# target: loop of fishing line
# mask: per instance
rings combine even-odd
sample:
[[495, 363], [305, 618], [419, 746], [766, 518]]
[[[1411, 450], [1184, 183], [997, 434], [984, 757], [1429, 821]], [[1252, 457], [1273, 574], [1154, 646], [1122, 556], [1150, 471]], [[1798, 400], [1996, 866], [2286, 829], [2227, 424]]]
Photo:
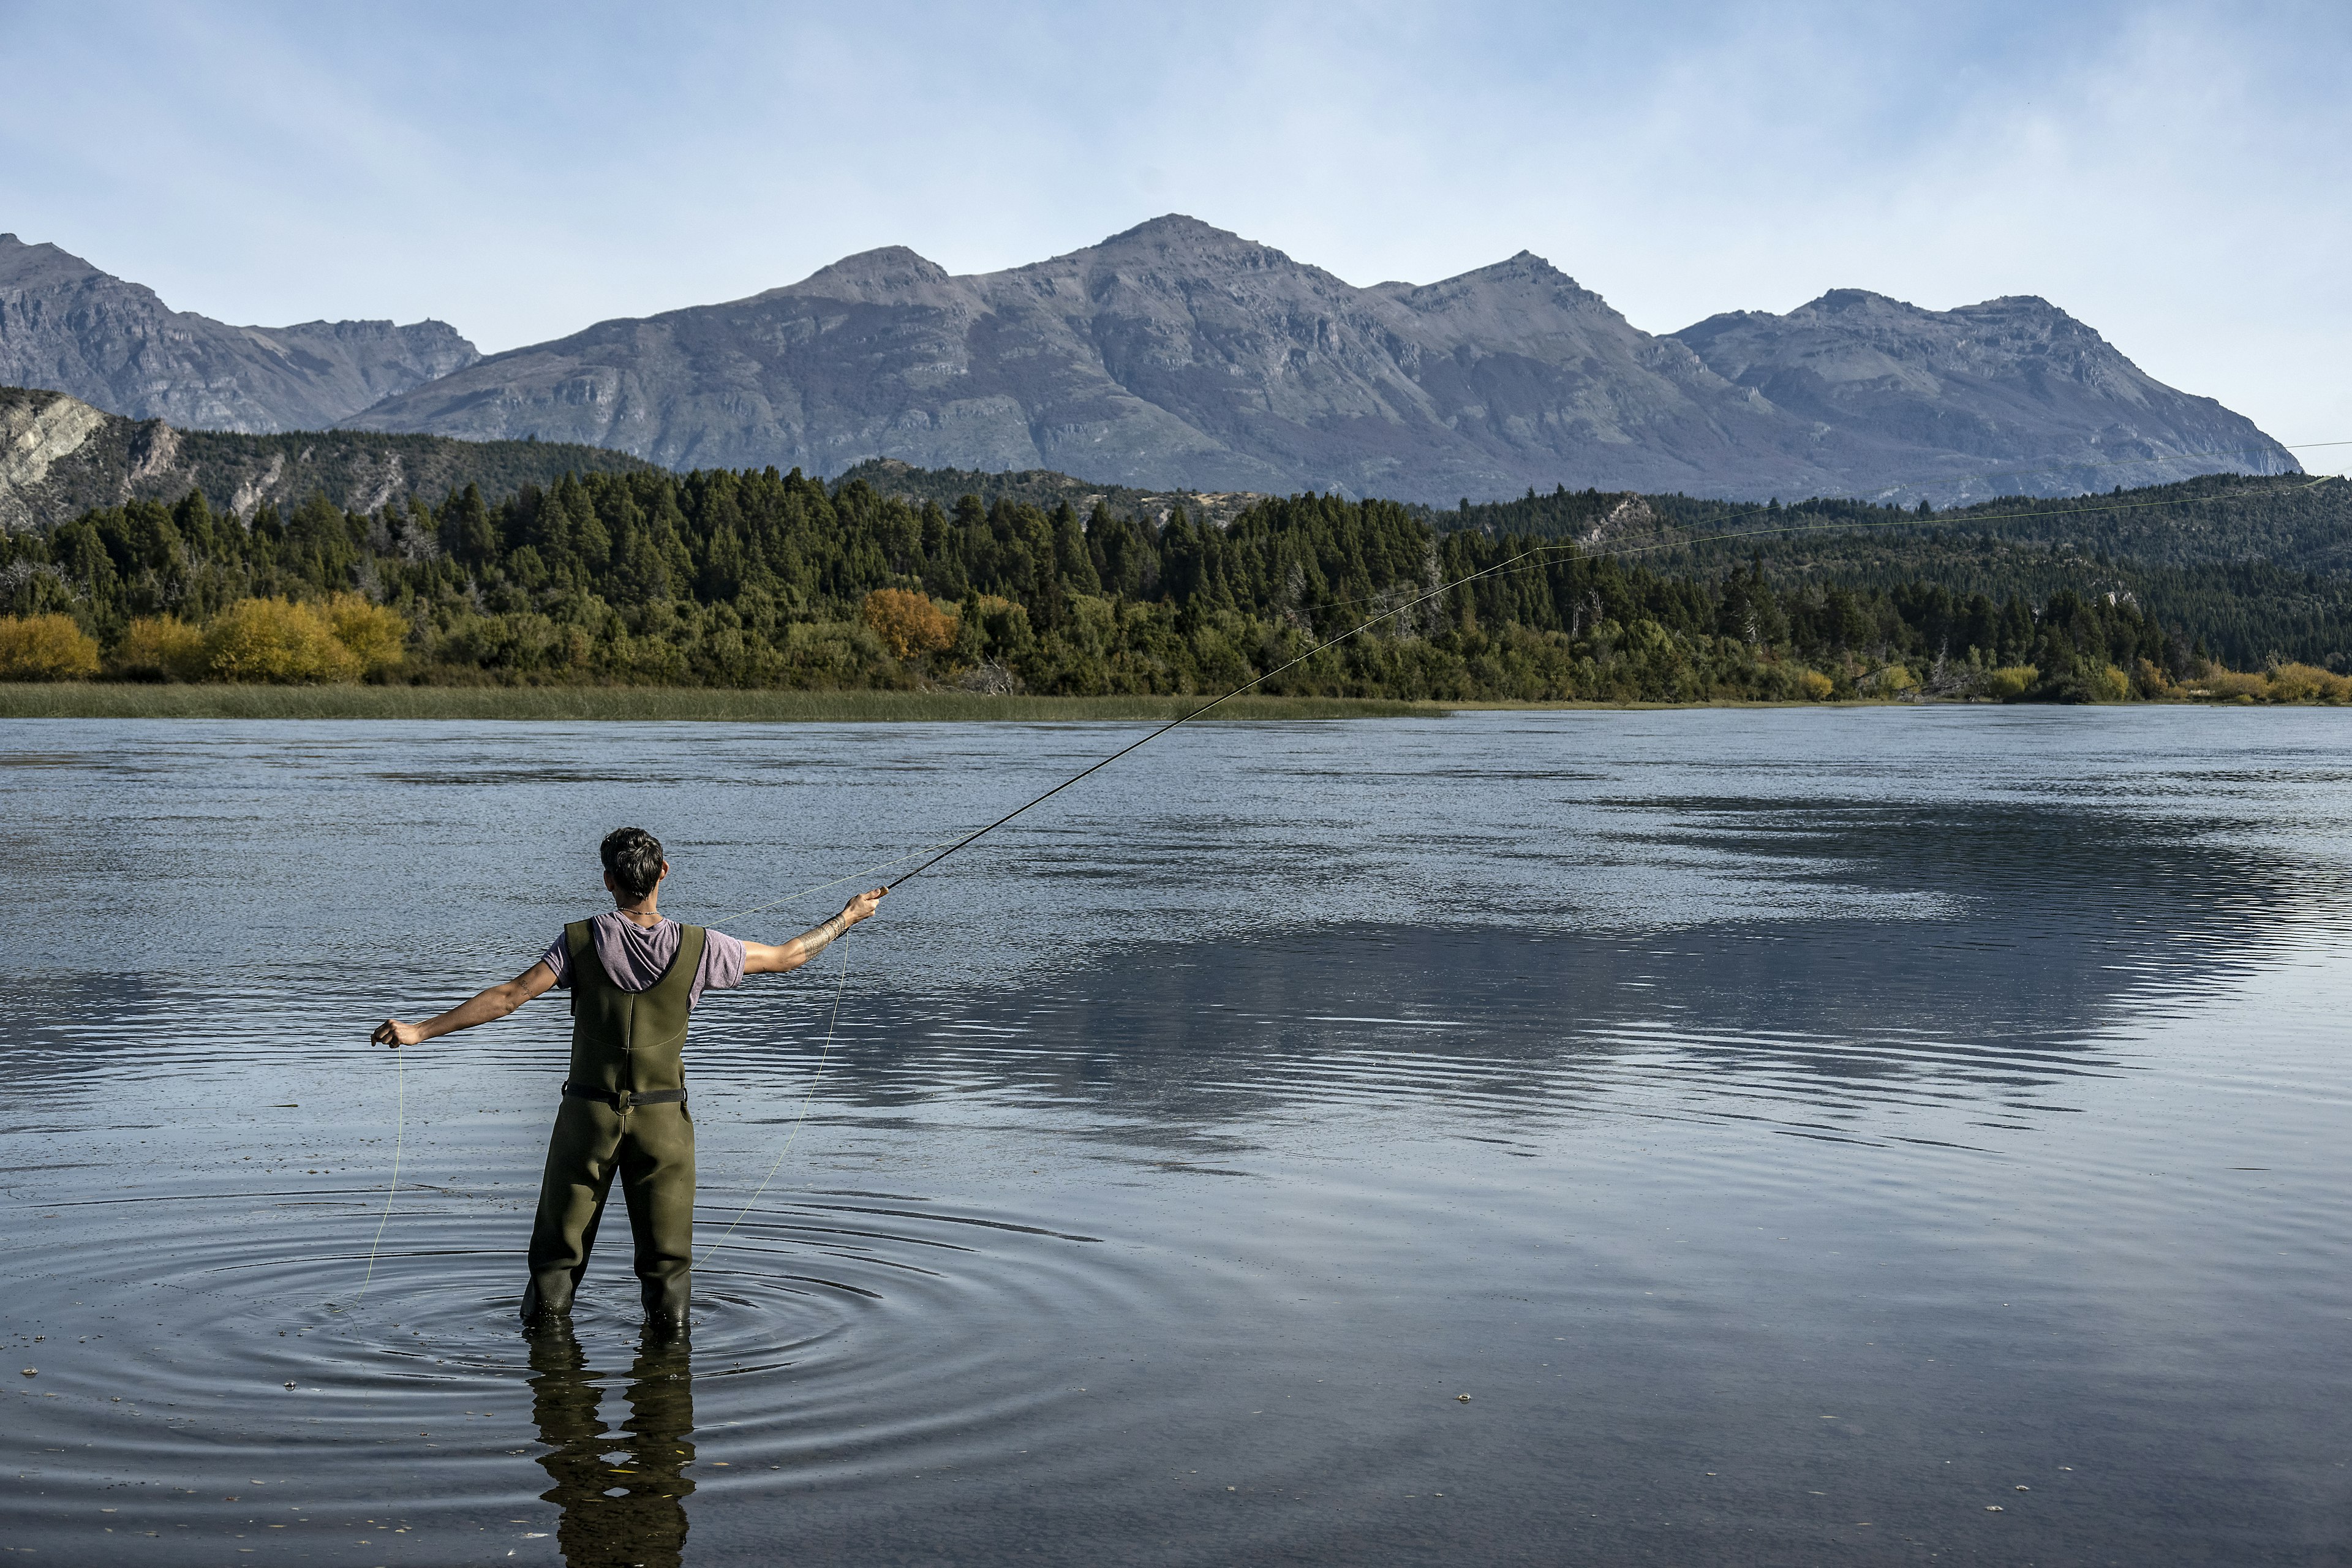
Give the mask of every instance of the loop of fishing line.
[[382, 1237], [389, 1219], [400, 1166], [404, 1130], [404, 1047], [394, 1045], [396, 1096], [395, 1148], [383, 1211], [370, 1248], [366, 1272], [361, 1291], [353, 1303], [353, 1310], [362, 1305], [371, 1284]]
[[704, 1252], [695, 1266], [706, 1265], [711, 1256], [730, 1237], [766, 1190], [785, 1160], [805, 1119], [830, 1054], [849, 970], [847, 952], [844, 948], [837, 967], [840, 973], [824, 1045], [803, 1096], [800, 1110], [783, 1143], [764, 1178], [726, 1229]]

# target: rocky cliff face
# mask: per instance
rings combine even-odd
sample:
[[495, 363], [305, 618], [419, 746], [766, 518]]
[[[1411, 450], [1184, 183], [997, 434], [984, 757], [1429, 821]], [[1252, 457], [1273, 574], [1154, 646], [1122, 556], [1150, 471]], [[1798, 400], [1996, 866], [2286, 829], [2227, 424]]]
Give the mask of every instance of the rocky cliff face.
[[2212, 471], [2295, 472], [2293, 457], [2245, 418], [2208, 399], [2181, 393], [2152, 379], [2085, 325], [2038, 297], [2008, 297], [1938, 313], [1862, 290], [1839, 289], [1784, 316], [1748, 311], [1717, 315], [1675, 334], [1713, 372], [1824, 432], [1848, 472], [1896, 474], [1943, 500], [2021, 493], [2044, 495], [2172, 481]]
[[322, 429], [391, 395], [465, 367], [480, 357], [471, 343], [442, 322], [318, 321], [281, 328], [237, 327], [168, 308], [152, 290], [106, 273], [49, 244], [26, 245], [12, 235], [0, 235], [0, 383], [64, 391], [102, 410], [134, 418], [162, 418], [182, 426], [249, 432]]
[[117, 506], [134, 499], [173, 502], [200, 487], [212, 505], [248, 521], [263, 504], [288, 509], [320, 492], [343, 510], [366, 512], [415, 496], [432, 503], [472, 482], [494, 500], [526, 484], [547, 485], [562, 472], [625, 472], [647, 466], [620, 452], [544, 443], [473, 443], [440, 437], [359, 433], [247, 434], [181, 430], [160, 420], [137, 421], [109, 414], [71, 396], [46, 390], [0, 386], [0, 532], [52, 525], [91, 508]]

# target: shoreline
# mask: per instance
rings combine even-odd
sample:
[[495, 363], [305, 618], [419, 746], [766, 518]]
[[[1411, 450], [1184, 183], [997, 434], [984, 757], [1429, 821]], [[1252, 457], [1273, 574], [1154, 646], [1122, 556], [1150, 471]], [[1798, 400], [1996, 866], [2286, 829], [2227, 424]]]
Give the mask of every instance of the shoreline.
[[[960, 691], [731, 689], [713, 688], [173, 684], [71, 682], [0, 682], [0, 721], [51, 719], [280, 721], [815, 722], [1124, 722], [1172, 721], [1194, 710], [1203, 699], [1196, 696], [994, 696]], [[1210, 721], [1276, 721], [1387, 718], [1445, 718], [1461, 712], [1650, 711], [1711, 709], [1863, 709], [2008, 706], [1985, 700], [1866, 698], [1837, 702], [1777, 702], [1731, 700], [1704, 702], [1471, 700], [1439, 701], [1249, 694], [1219, 705]], [[2101, 707], [2312, 706], [2220, 698], [2172, 698]]]
[[[735, 689], [719, 688], [165, 684], [77, 682], [0, 682], [0, 720], [90, 719], [786, 722], [993, 722], [1169, 721], [1189, 713], [1207, 699], [1178, 696], [995, 696], [960, 691]], [[1262, 696], [1252, 693], [1219, 705], [1213, 720], [1269, 721], [1446, 716], [1458, 705], [1370, 699]]]

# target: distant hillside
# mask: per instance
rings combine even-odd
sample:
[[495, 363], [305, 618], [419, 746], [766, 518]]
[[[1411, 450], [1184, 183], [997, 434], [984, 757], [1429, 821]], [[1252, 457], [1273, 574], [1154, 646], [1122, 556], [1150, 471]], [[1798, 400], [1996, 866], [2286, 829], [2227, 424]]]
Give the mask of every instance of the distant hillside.
[[266, 432], [321, 429], [390, 396], [467, 366], [480, 357], [474, 345], [446, 323], [429, 321], [398, 326], [389, 321], [315, 321], [285, 327], [236, 326], [168, 307], [150, 288], [110, 275], [51, 244], [25, 244], [13, 234], [0, 234], [0, 383], [65, 392], [111, 414], [208, 429]]
[[478, 443], [429, 436], [387, 436], [346, 431], [251, 435], [183, 430], [159, 420], [137, 421], [113, 416], [59, 393], [0, 386], [0, 532], [44, 527], [134, 499], [174, 501], [198, 487], [215, 505], [247, 519], [264, 503], [286, 508], [321, 489], [339, 509], [364, 512], [414, 494], [434, 500], [471, 482], [494, 501], [530, 483], [547, 484], [562, 473], [633, 472], [651, 468], [637, 458], [602, 448], [515, 441]]
[[973, 495], [989, 507], [1003, 500], [1049, 512], [1066, 502], [1084, 520], [1098, 503], [1117, 516], [1162, 524], [1180, 505], [1192, 520], [1223, 526], [1267, 496], [1249, 491], [1148, 490], [1121, 486], [1096, 484], [1046, 468], [1002, 473], [960, 468], [924, 469], [893, 458], [875, 458], [860, 464], [839, 476], [835, 487], [859, 480], [877, 492], [918, 502], [931, 501], [948, 509], [965, 495]]
[[674, 468], [768, 467], [829, 475], [878, 455], [924, 467], [996, 471], [1051, 468], [1145, 491], [1333, 492], [1444, 505], [1563, 485], [1717, 496], [1841, 495], [1943, 504], [2015, 490], [2051, 495], [2219, 471], [2294, 472], [2294, 457], [2239, 414], [2155, 381], [2091, 328], [2042, 299], [2017, 296], [1941, 312], [1843, 289], [1785, 316], [1740, 311], [1665, 336], [1648, 334], [1552, 264], [1528, 252], [1437, 283], [1356, 286], [1270, 247], [1172, 214], [1065, 256], [992, 274], [958, 277], [903, 247], [869, 251], [748, 299], [598, 323], [568, 337], [490, 356], [353, 416], [358, 428], [581, 441], [628, 450]]
[[[1937, 512], [1851, 500], [1734, 501], [1624, 491], [1566, 490], [1468, 507], [1401, 509], [1442, 534], [1474, 531], [1494, 541], [1574, 541], [1584, 556], [1609, 557], [1675, 581], [1719, 583], [1760, 563], [1765, 579], [1781, 591], [1890, 593], [1924, 584], [1960, 595], [2043, 605], [2061, 593], [2138, 605], [2207, 642], [2217, 656], [2252, 667], [2273, 655], [2352, 668], [2352, 481], [2294, 476], [2214, 475], [2172, 484], [2063, 498], [2010, 497]], [[1191, 517], [1223, 527], [1267, 498], [1105, 488], [1046, 469], [1008, 473], [915, 468], [886, 459], [855, 468], [835, 488], [857, 479], [880, 494], [950, 508], [963, 495], [1048, 511], [1066, 500], [1083, 521], [1098, 500], [1113, 517], [1160, 523], [1180, 501]]]
[[[1642, 558], [1688, 566], [1764, 552], [1768, 564], [1798, 562], [1823, 552], [1852, 560], [1854, 551], [1903, 553], [1929, 535], [1989, 537], [2003, 543], [2135, 561], [2152, 566], [2263, 562], [2288, 571], [2352, 575], [2352, 482], [2293, 476], [2213, 475], [2178, 483], [2060, 499], [2014, 496], [1931, 512], [1847, 500], [1809, 500], [1788, 506], [1624, 492], [1566, 491], [1433, 512], [1436, 527], [1545, 539], [1571, 538], [1611, 551], [1639, 547]], [[1698, 544], [1692, 541], [1719, 532], [1736, 536]]]
[[1933, 513], [1848, 501], [1808, 501], [1790, 507], [1593, 491], [1560, 493], [1431, 514], [1441, 530], [1568, 542], [1676, 579], [1722, 583], [1755, 570], [1780, 594], [1943, 592], [2044, 605], [2059, 595], [2137, 606], [2202, 640], [2217, 657], [2248, 668], [2277, 658], [2352, 668], [2352, 480], [2219, 475], [2175, 484], [2056, 500], [2015, 497]]

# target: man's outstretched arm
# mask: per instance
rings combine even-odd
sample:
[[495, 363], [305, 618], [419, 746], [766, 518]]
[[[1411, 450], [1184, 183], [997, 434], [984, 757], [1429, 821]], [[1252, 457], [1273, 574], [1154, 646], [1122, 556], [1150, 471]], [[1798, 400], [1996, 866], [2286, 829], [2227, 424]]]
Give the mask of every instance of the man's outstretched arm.
[[871, 917], [888, 889], [877, 887], [851, 900], [840, 914], [785, 942], [774, 945], [745, 942], [745, 974], [788, 972], [809, 963], [848, 927]]
[[372, 1035], [373, 1042], [397, 1048], [503, 1017], [526, 1002], [546, 992], [556, 983], [553, 970], [542, 960], [511, 981], [488, 988], [457, 1006], [418, 1025], [404, 1024], [395, 1019], [386, 1019]]

